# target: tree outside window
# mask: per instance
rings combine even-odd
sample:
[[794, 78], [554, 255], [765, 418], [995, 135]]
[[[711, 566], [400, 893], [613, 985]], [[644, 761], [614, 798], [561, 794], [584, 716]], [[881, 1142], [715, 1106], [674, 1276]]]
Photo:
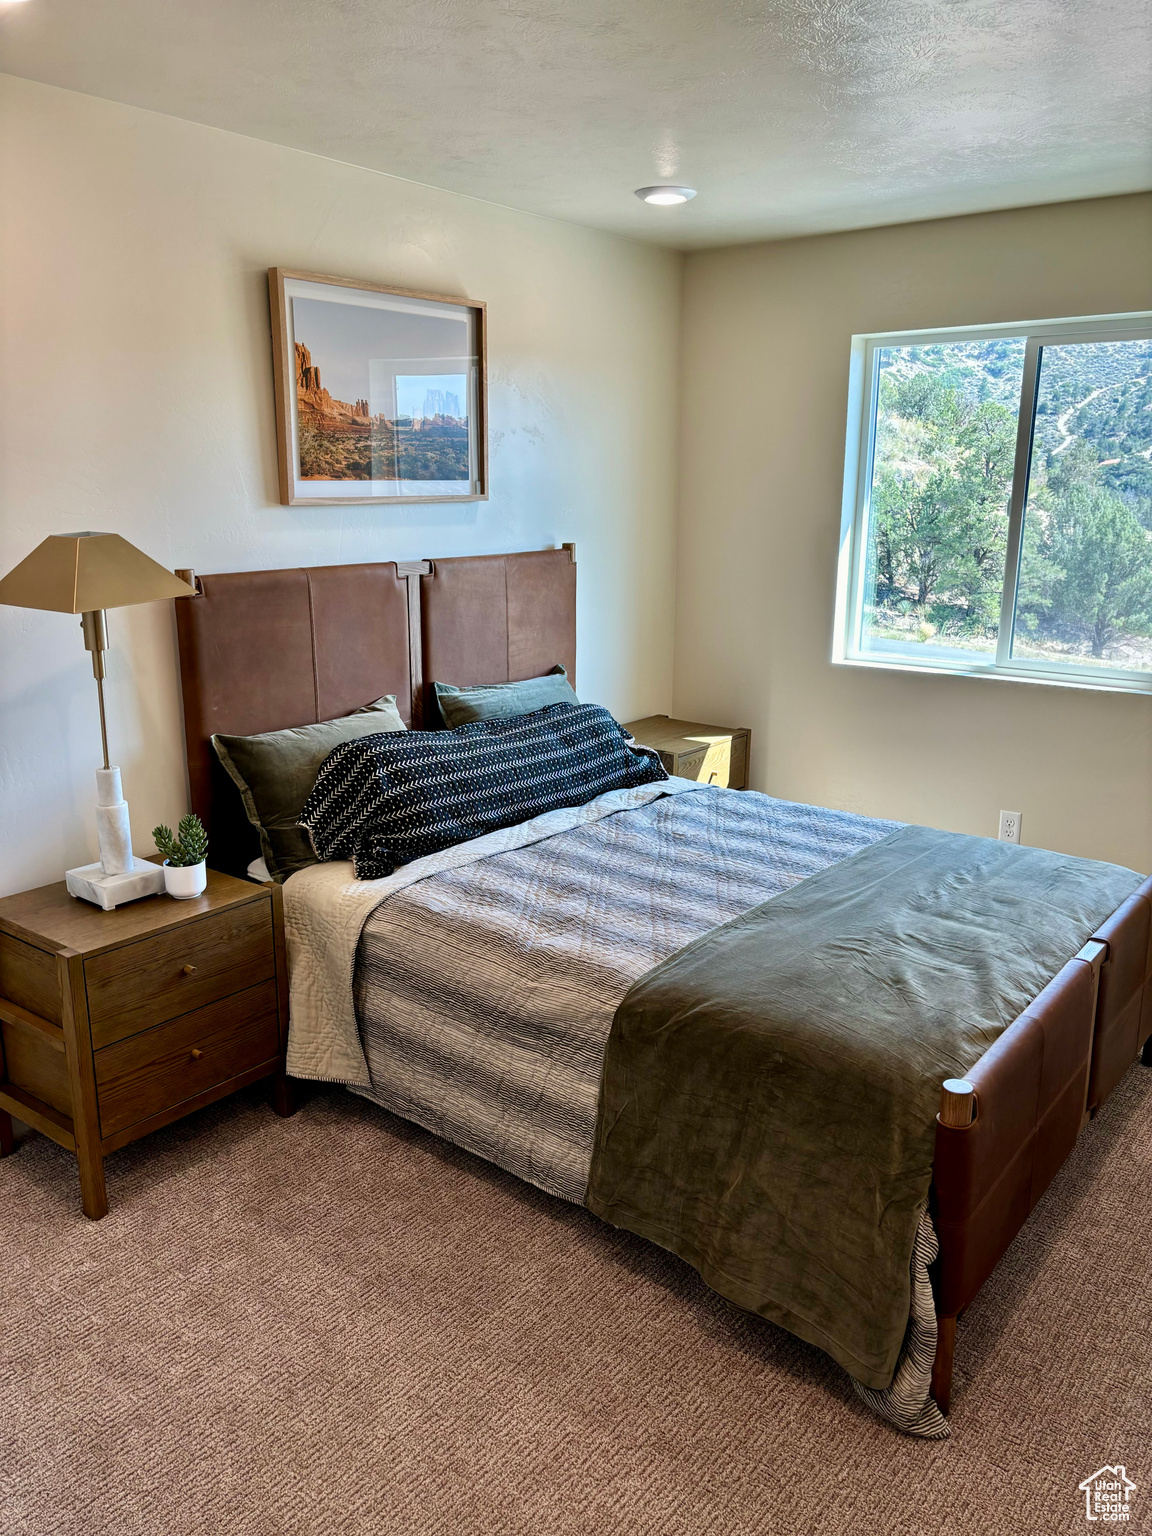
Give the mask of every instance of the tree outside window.
[[846, 657], [889, 662], [1053, 676], [1074, 671], [1152, 676], [1152, 337], [1101, 334], [1099, 322], [1084, 322], [1085, 340], [1064, 322], [1058, 338], [1026, 333], [893, 346], [877, 337], [869, 350], [868, 481], [854, 535], [861, 538], [862, 571]]

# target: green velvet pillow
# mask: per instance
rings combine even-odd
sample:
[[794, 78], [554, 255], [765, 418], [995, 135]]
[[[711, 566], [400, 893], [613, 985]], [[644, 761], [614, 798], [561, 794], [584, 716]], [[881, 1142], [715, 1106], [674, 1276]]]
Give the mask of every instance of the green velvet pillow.
[[375, 733], [402, 731], [406, 728], [396, 709], [395, 696], [388, 695], [343, 718], [251, 736], [217, 734], [211, 738], [218, 757], [239, 790], [249, 820], [258, 831], [263, 855], [272, 878], [280, 883], [291, 874], [318, 861], [306, 830], [298, 825], [298, 819], [324, 760], [336, 747], [347, 741]]
[[557, 665], [546, 675], [522, 681], [464, 687], [456, 687], [438, 682], [434, 683], [435, 694], [445, 725], [450, 729], [475, 721], [508, 718], [529, 713], [556, 703], [579, 704], [563, 665]]

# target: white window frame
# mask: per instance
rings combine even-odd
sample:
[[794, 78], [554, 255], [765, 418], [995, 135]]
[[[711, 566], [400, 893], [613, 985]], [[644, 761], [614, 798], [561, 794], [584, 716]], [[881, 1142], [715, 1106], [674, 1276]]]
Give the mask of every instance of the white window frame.
[[[1037, 369], [1041, 346], [1061, 343], [1144, 339], [1152, 337], [1152, 311], [1035, 322], [854, 335], [851, 344], [845, 468], [832, 661], [837, 664], [889, 670], [982, 677], [1097, 690], [1152, 693], [1152, 673], [1078, 663], [1012, 658], [1009, 652], [1019, 573], [1021, 539], [1034, 432]], [[950, 657], [914, 659], [863, 651], [860, 646], [865, 602], [864, 588], [879, 379], [878, 355], [881, 349], [1021, 337], [1026, 340], [997, 649], [994, 654], [972, 653], [972, 661]]]

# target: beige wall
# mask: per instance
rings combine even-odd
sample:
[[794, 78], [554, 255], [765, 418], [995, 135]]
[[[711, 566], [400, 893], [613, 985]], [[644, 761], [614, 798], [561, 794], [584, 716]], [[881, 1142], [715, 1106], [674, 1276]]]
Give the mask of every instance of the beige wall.
[[675, 680], [675, 711], [698, 718], [752, 725], [755, 786], [784, 797], [994, 836], [1000, 807], [1023, 810], [1023, 841], [1152, 870], [1152, 697], [983, 680], [834, 667], [830, 660], [845, 441], [849, 347], [852, 333], [1152, 309], [1152, 197], [1139, 195], [694, 254], [687, 259], [684, 298], [681, 492]]
[[[833, 667], [830, 660], [850, 337], [852, 332], [1152, 308], [1152, 197], [1114, 199], [696, 254], [687, 259], [681, 324], [678, 256], [157, 115], [0, 76], [0, 379], [0, 571], [9, 569], [47, 533], [86, 527], [118, 530], [165, 563], [211, 570], [458, 554], [577, 541], [580, 553], [580, 689], [626, 717], [663, 709], [753, 725], [755, 784], [780, 795], [991, 834], [999, 807], [1022, 808], [1026, 841], [1152, 867], [1152, 698]], [[277, 501], [265, 269], [276, 263], [485, 298], [489, 305], [493, 500], [463, 507], [282, 508]], [[0, 893], [58, 877], [63, 867], [95, 856], [91, 771], [99, 754], [94, 689], [75, 620], [0, 608]], [[123, 766], [138, 848], [186, 806], [172, 613], [157, 605], [113, 613], [109, 692], [114, 756]], [[678, 536], [674, 517], [677, 380], [680, 376], [682, 494]]]
[[[676, 380], [681, 259], [672, 253], [504, 209], [275, 146], [8, 77], [0, 77], [0, 381], [0, 571], [7, 571], [48, 533], [90, 528], [119, 531], [164, 564], [221, 570], [451, 555], [578, 542], [580, 690], [626, 718], [670, 707], [673, 622]], [[491, 502], [459, 506], [281, 508], [277, 497], [266, 268], [276, 264], [470, 296], [490, 304]], [[99, 745], [95, 690], [76, 619], [0, 608], [0, 893], [43, 882], [96, 855], [91, 807]], [[113, 758], [122, 765], [138, 850], [151, 849], [150, 828], [187, 808], [171, 605], [113, 612], [109, 701]]]

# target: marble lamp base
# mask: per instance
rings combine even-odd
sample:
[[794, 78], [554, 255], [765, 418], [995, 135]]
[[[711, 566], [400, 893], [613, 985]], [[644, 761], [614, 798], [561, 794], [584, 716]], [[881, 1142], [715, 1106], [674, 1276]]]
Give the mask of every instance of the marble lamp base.
[[132, 850], [128, 807], [122, 796], [120, 768], [113, 766], [97, 770], [97, 829], [101, 858], [99, 862], [67, 871], [65, 876], [67, 889], [71, 895], [92, 902], [107, 911], [121, 904], [164, 891], [165, 880], [162, 866], [136, 857]]
[[107, 875], [99, 862], [67, 871], [65, 877], [67, 889], [71, 895], [91, 902], [106, 910], [111, 910], [121, 904], [165, 891], [163, 867], [132, 855], [132, 868], [122, 872]]

